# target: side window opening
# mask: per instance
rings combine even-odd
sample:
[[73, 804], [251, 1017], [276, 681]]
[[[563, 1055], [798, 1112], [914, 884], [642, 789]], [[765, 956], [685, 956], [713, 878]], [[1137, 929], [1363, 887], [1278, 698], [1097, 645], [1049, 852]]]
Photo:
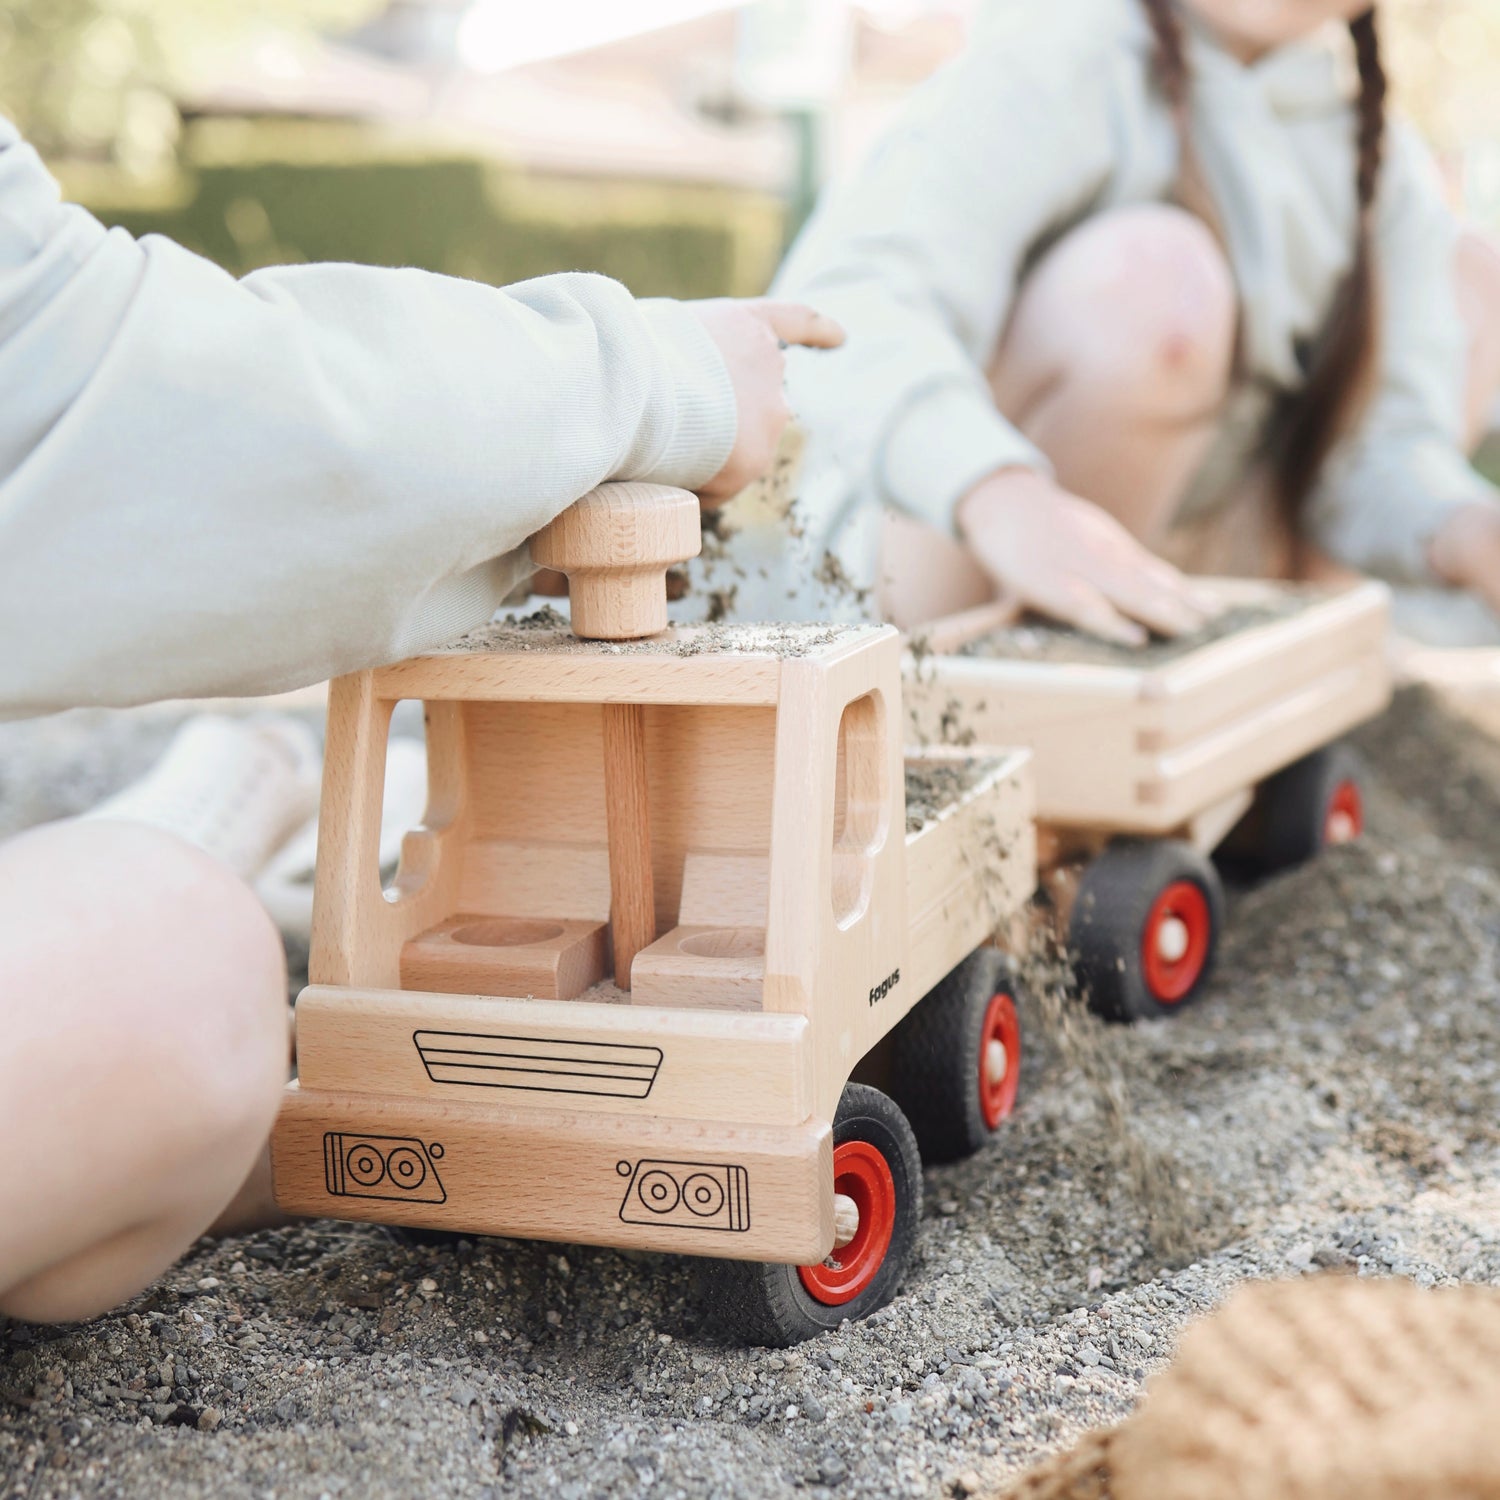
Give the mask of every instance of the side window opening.
[[837, 735], [833, 835], [832, 902], [835, 921], [844, 928], [862, 917], [870, 897], [875, 857], [885, 843], [889, 825], [889, 793], [885, 748], [885, 705], [879, 693], [869, 693], [847, 705], [842, 715]]

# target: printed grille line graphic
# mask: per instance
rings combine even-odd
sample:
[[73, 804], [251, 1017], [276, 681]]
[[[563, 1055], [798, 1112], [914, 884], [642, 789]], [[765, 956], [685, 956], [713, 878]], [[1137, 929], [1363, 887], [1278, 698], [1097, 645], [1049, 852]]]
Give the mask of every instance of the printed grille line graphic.
[[467, 1032], [417, 1030], [412, 1037], [429, 1078], [436, 1083], [480, 1087], [638, 1099], [648, 1098], [664, 1058], [662, 1050], [654, 1046]]

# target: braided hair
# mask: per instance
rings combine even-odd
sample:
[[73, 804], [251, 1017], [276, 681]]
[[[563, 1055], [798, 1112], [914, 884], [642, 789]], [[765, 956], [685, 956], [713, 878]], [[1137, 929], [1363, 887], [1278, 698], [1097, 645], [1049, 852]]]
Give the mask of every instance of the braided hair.
[[[1306, 375], [1302, 387], [1281, 397], [1274, 406], [1263, 437], [1263, 452], [1274, 478], [1279, 503], [1295, 537], [1300, 537], [1301, 513], [1323, 465], [1336, 444], [1358, 423], [1373, 391], [1378, 359], [1379, 325], [1374, 243], [1375, 203], [1384, 151], [1387, 81], [1381, 59], [1374, 5], [1348, 23], [1360, 80], [1357, 104], [1356, 233], [1352, 264], [1335, 292], [1325, 323], [1302, 355]], [[1191, 80], [1185, 33], [1173, 0], [1140, 0], [1154, 37], [1157, 81], [1180, 137], [1182, 164], [1176, 197], [1217, 231], [1219, 224], [1190, 133]]]

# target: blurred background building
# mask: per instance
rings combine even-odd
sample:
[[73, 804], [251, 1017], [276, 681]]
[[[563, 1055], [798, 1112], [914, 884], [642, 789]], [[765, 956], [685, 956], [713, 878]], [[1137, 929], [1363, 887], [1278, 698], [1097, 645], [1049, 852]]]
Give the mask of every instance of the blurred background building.
[[[1036, 4], [1022, 0], [520, 0], [0, 0], [0, 110], [15, 118], [79, 199], [134, 232], [165, 231], [238, 272], [280, 260], [347, 259], [423, 266], [499, 282], [566, 267], [605, 270], [644, 294], [706, 295], [760, 291], [824, 177], [858, 155], [908, 91], [958, 50], [980, 4]], [[1436, 147], [1454, 198], [1477, 218], [1500, 227], [1500, 0], [1386, 0], [1392, 67], [1401, 101]]]

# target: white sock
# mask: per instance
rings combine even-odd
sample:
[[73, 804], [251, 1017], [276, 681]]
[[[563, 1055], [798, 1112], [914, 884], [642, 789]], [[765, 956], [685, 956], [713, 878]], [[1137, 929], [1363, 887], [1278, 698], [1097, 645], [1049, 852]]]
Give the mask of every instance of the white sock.
[[313, 731], [296, 719], [268, 716], [243, 720], [205, 713], [184, 723], [152, 771], [82, 815], [88, 819], [112, 819], [143, 823], [169, 831], [222, 860], [245, 880], [252, 880], [286, 839], [317, 810], [321, 758]]

